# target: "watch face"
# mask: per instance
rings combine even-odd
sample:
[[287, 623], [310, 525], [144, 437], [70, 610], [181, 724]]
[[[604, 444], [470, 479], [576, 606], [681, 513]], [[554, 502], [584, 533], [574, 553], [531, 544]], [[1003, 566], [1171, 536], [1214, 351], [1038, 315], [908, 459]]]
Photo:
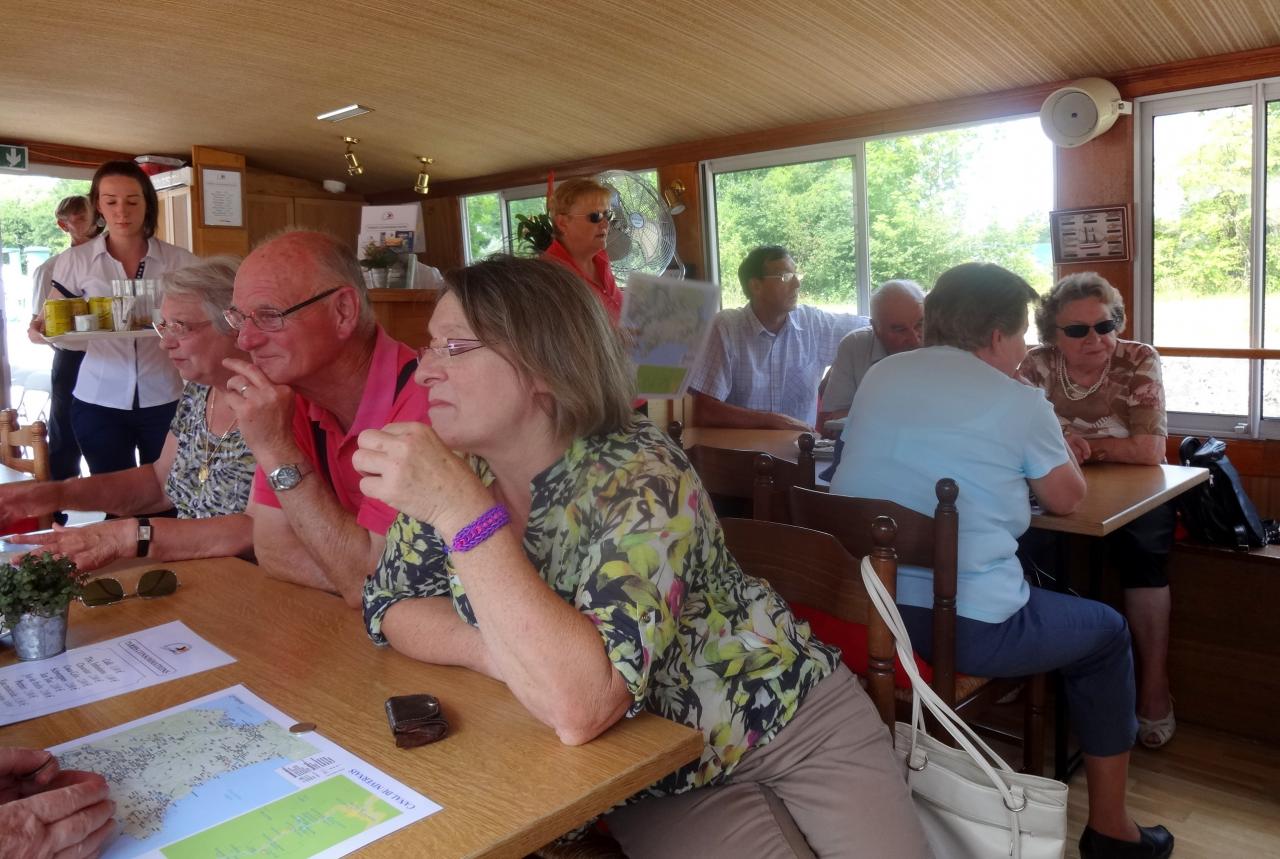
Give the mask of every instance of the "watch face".
[[302, 475], [298, 467], [294, 465], [282, 465], [269, 474], [269, 482], [274, 490], [286, 490], [294, 488], [300, 482]]

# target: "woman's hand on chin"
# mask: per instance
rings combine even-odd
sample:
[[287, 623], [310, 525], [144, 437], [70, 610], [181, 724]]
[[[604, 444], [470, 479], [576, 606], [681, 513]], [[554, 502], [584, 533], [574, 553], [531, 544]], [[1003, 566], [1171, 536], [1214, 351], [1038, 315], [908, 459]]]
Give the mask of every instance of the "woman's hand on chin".
[[433, 527], [448, 544], [456, 532], [494, 505], [492, 496], [465, 462], [445, 446], [429, 425], [415, 422], [389, 424], [381, 429], [364, 430], [359, 437], [359, 449], [353, 456], [353, 466], [363, 474], [360, 485], [361, 492]]

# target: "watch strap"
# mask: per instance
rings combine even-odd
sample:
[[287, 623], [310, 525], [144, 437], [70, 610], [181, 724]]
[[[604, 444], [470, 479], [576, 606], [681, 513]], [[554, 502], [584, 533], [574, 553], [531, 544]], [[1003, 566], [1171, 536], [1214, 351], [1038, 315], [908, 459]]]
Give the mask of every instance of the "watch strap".
[[136, 556], [140, 558], [148, 556], [152, 539], [152, 526], [149, 518], [143, 517], [138, 517], [137, 551]]

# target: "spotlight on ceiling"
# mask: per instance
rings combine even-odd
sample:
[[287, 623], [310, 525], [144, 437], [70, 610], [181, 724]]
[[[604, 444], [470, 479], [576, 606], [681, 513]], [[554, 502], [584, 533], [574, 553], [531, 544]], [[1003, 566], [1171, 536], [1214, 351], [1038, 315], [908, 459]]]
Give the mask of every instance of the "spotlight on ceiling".
[[321, 121], [338, 122], [371, 112], [373, 109], [362, 106], [358, 104], [353, 104], [317, 115], [316, 119]]
[[360, 164], [356, 155], [350, 147], [360, 142], [358, 138], [347, 136], [342, 138], [346, 145], [345, 158], [347, 165], [347, 171], [350, 176], [360, 176], [363, 172], [363, 168]]
[[422, 195], [427, 195], [429, 191], [429, 175], [427, 171], [428, 165], [434, 164], [434, 159], [426, 156], [418, 156], [417, 159], [421, 164], [421, 168], [417, 176], [414, 187], [415, 192]]

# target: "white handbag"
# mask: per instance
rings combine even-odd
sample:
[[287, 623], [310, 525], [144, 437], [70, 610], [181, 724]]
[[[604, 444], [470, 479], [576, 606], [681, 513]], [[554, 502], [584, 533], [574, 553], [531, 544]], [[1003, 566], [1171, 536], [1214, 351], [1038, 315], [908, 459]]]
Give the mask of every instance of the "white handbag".
[[[913, 657], [910, 638], [897, 607], [866, 557], [861, 563], [862, 580], [871, 599], [893, 634], [900, 665], [911, 679], [913, 693], [912, 724], [895, 724], [895, 754], [900, 762], [927, 839], [938, 859], [966, 857], [1011, 857], [1015, 859], [1048, 859], [1065, 855], [1068, 786], [1054, 779], [1014, 772], [921, 678]], [[961, 748], [952, 748], [928, 736], [923, 725], [923, 705]]]

